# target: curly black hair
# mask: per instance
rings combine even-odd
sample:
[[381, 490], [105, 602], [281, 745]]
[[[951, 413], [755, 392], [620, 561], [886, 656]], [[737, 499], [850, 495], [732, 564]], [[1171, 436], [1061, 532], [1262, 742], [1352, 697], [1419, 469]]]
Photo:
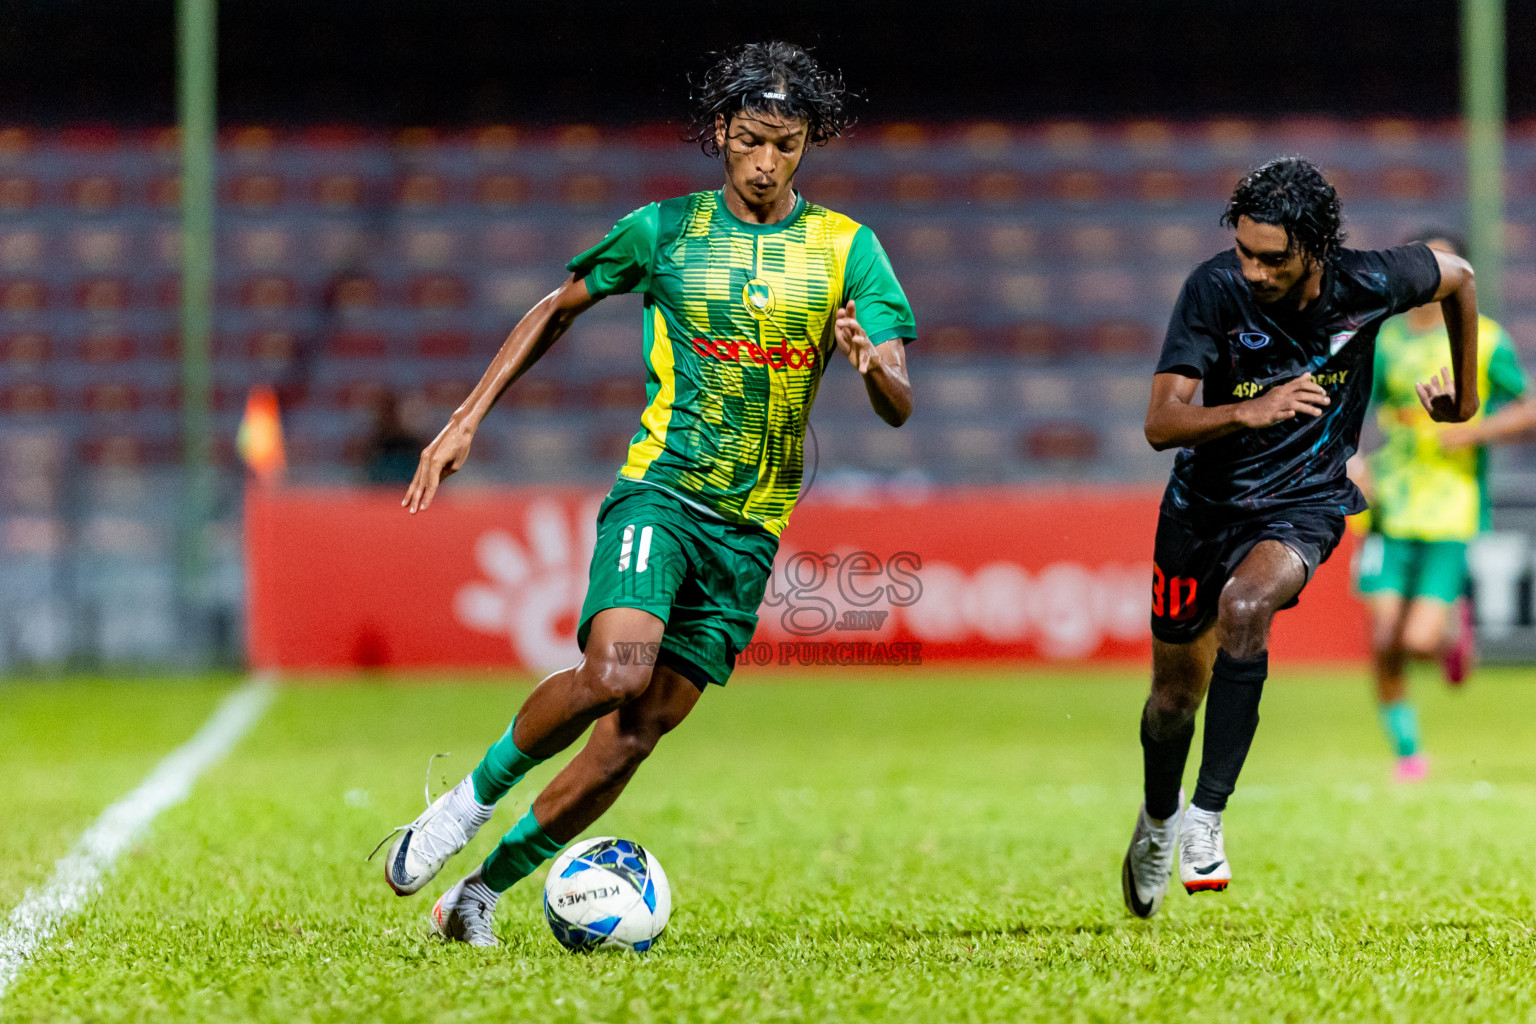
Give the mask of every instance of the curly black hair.
[[1254, 221], [1284, 228], [1288, 236], [1288, 251], [1299, 251], [1318, 262], [1335, 257], [1345, 238], [1341, 225], [1341, 207], [1335, 188], [1310, 161], [1298, 156], [1274, 159], [1247, 173], [1236, 186], [1221, 218], [1222, 224], [1235, 229], [1240, 217], [1246, 216]]
[[689, 139], [698, 143], [711, 158], [721, 155], [715, 138], [717, 114], [728, 119], [743, 112], [760, 113], [806, 121], [809, 144], [820, 145], [844, 133], [853, 121], [846, 107], [850, 96], [838, 72], [824, 70], [803, 48], [783, 41], [746, 44], [721, 56], [697, 82], [690, 79], [694, 109]]

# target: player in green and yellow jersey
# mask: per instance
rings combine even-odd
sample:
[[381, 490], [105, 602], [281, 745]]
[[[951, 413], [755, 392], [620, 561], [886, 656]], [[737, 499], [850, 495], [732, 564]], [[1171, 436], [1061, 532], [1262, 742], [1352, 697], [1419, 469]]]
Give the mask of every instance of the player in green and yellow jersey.
[[[1397, 756], [1397, 779], [1407, 782], [1423, 779], [1429, 765], [1420, 748], [1417, 713], [1407, 698], [1405, 668], [1410, 659], [1444, 658], [1449, 681], [1460, 683], [1470, 658], [1470, 620], [1453, 622], [1467, 580], [1466, 546], [1489, 522], [1487, 447], [1536, 426], [1536, 404], [1526, 398], [1526, 381], [1508, 333], [1487, 317], [1480, 318], [1479, 394], [1485, 397], [1479, 414], [1464, 424], [1437, 424], [1424, 412], [1417, 390], [1443, 370], [1450, 348], [1439, 305], [1430, 303], [1386, 323], [1377, 340], [1372, 391], [1384, 444], [1354, 469], [1370, 500], [1371, 531], [1360, 554], [1358, 584], [1371, 609], [1375, 681], [1382, 725]], [[1459, 255], [1461, 246], [1439, 231], [1418, 236], [1432, 248]]]
[[402, 830], [386, 863], [386, 880], [400, 895], [418, 891], [491, 815], [494, 805], [530, 768], [569, 746], [593, 726], [586, 745], [542, 792], [482, 865], [447, 891], [432, 910], [433, 925], [449, 939], [492, 945], [491, 917], [498, 895], [586, 829], [612, 804], [660, 738], [688, 715], [709, 683], [724, 684], [753, 634], [778, 543], [800, 490], [806, 420], [828, 361], [840, 351], [862, 376], [874, 410], [893, 427], [903, 424], [913, 408], [903, 346], [916, 336], [913, 314], [885, 253], [869, 228], [806, 200], [793, 187], [806, 148], [837, 136], [847, 124], [843, 84], [796, 46], [769, 42], [741, 47], [715, 64], [697, 87], [698, 140], [709, 155], [724, 155], [724, 188], [650, 204], [623, 218], [601, 243], [570, 261], [571, 278], [524, 316], [465, 403], [424, 453], [404, 503], [413, 514], [428, 509], [441, 479], [463, 466], [478, 424], [500, 395], [552, 345], [579, 314], [606, 296], [633, 291], [644, 295], [642, 352], [647, 373], [647, 405], [614, 486], [600, 508], [589, 585], [577, 635], [584, 658], [541, 682], [473, 773]]

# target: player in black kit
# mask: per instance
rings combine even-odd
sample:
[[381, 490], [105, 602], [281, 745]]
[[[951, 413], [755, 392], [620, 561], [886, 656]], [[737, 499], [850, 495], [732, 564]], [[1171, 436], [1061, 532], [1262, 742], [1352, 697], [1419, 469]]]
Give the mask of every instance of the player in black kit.
[[[1477, 312], [1472, 270], [1464, 260], [1417, 243], [1377, 252], [1343, 249], [1337, 193], [1312, 163], [1283, 157], [1246, 174], [1233, 193], [1221, 221], [1235, 230], [1235, 246], [1194, 269], [1176, 305], [1153, 381], [1145, 434], [1154, 449], [1180, 448], [1161, 506], [1154, 551], [1152, 688], [1141, 718], [1145, 796], [1121, 875], [1127, 908], [1140, 918], [1155, 915], [1167, 889], [1176, 844], [1186, 891], [1222, 891], [1230, 880], [1220, 823], [1257, 727], [1271, 619], [1276, 611], [1295, 605], [1300, 592], [1343, 535], [1345, 516], [1366, 508], [1344, 468], [1356, 448], [1371, 391], [1375, 339], [1385, 319], [1429, 301], [1441, 302], [1450, 339], [1450, 369], [1418, 386], [1420, 401], [1435, 421], [1462, 422], [1477, 412]], [[1198, 787], [1186, 811], [1181, 784], [1199, 704], [1209, 693]], [[1203, 384], [1203, 405], [1193, 402]]]

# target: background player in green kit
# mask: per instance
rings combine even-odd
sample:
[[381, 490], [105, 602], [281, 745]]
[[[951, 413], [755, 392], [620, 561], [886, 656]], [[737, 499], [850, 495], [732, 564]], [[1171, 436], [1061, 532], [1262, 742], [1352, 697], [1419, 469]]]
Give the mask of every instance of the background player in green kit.
[[842, 83], [794, 45], [747, 44], [715, 63], [696, 89], [698, 140], [708, 155], [724, 155], [724, 188], [650, 204], [624, 218], [599, 245], [570, 261], [571, 278], [524, 316], [471, 394], [424, 453], [404, 501], [412, 514], [428, 509], [441, 479], [464, 466], [477, 425], [503, 392], [555, 342], [579, 314], [609, 294], [644, 294], [643, 355], [647, 372], [647, 405], [615, 484], [599, 511], [589, 588], [578, 632], [582, 662], [543, 679], [475, 770], [402, 831], [389, 853], [385, 879], [401, 896], [420, 890], [491, 816], [494, 806], [530, 768], [566, 748], [592, 726], [592, 736], [478, 868], [448, 890], [431, 911], [434, 928], [451, 939], [492, 946], [491, 918], [499, 894], [580, 834], [612, 804], [659, 739], [687, 716], [708, 684], [724, 684], [753, 633], [778, 542], [800, 490], [806, 420], [828, 360], [840, 350], [862, 376], [874, 410], [893, 427], [904, 422], [913, 408], [903, 345], [916, 336], [913, 314], [883, 250], [870, 229], [803, 199], [792, 186], [806, 148], [837, 136], [847, 124]]
[[[1423, 410], [1415, 386], [1441, 372], [1451, 350], [1439, 305], [1420, 306], [1384, 325], [1377, 339], [1372, 395], [1385, 443], [1365, 460], [1353, 460], [1351, 470], [1370, 500], [1371, 528], [1358, 561], [1358, 584], [1371, 609], [1375, 681], [1382, 726], [1397, 756], [1396, 778], [1404, 782], [1418, 781], [1427, 773], [1428, 761], [1420, 749], [1417, 713], [1407, 698], [1405, 671], [1409, 659], [1444, 658], [1448, 681], [1460, 684], [1469, 666], [1471, 646], [1470, 615], [1463, 623], [1451, 620], [1467, 582], [1467, 543], [1489, 525], [1487, 446], [1508, 439], [1536, 425], [1536, 404], [1526, 398], [1526, 382], [1509, 335], [1493, 320], [1482, 316], [1479, 328], [1479, 394], [1485, 397], [1480, 413], [1464, 424], [1436, 424]], [[1434, 249], [1461, 256], [1462, 246], [1439, 231], [1416, 236]]]

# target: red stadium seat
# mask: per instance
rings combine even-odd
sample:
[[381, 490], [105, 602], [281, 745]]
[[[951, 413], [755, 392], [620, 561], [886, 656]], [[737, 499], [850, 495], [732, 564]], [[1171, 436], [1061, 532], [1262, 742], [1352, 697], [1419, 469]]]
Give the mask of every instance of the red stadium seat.
[[386, 339], [381, 335], [373, 332], [343, 330], [331, 336], [326, 343], [326, 354], [334, 358], [351, 359], [383, 359], [387, 353]]
[[1021, 444], [1024, 455], [1031, 460], [1085, 462], [1093, 459], [1099, 451], [1100, 443], [1098, 435], [1088, 426], [1072, 422], [1057, 422], [1039, 425], [1026, 431]]
[[560, 382], [546, 377], [524, 377], [508, 389], [503, 401], [515, 408], [531, 410], [551, 410], [559, 407], [565, 398], [564, 389]]
[[37, 182], [30, 178], [12, 175], [0, 176], [0, 213], [12, 214], [25, 212], [34, 208], [38, 202], [40, 191]]
[[177, 175], [164, 175], [151, 180], [148, 190], [148, 199], [151, 205], [164, 210], [170, 210], [179, 207], [181, 200], [181, 178]]
[[515, 128], [505, 125], [491, 125], [479, 128], [474, 134], [473, 143], [478, 157], [492, 159], [504, 157], [513, 152], [518, 144], [518, 133]]
[[889, 182], [890, 199], [899, 206], [907, 207], [928, 206], [940, 202], [944, 194], [944, 187], [939, 177], [931, 172], [899, 172]]
[[52, 413], [57, 407], [57, 397], [52, 386], [37, 381], [13, 386], [0, 392], [0, 411], [8, 415], [34, 415]]
[[42, 282], [29, 279], [0, 280], [0, 311], [12, 314], [34, 312], [44, 309], [48, 303], [48, 292]]
[[1154, 354], [1157, 350], [1158, 339], [1155, 331], [1146, 324], [1132, 321], [1110, 321], [1096, 324], [1090, 329], [1088, 336], [1091, 349], [1094, 353], [1109, 356], [1137, 357]]
[[346, 275], [330, 283], [326, 290], [326, 308], [346, 312], [375, 309], [383, 305], [382, 289], [378, 281], [373, 278], [362, 275]]
[[1174, 130], [1168, 122], [1157, 120], [1137, 120], [1126, 124], [1124, 130], [1124, 141], [1130, 148], [1144, 154], [1169, 152], [1174, 144]]
[[1151, 205], [1173, 205], [1192, 198], [1193, 184], [1181, 171], [1165, 168], [1152, 168], [1139, 171], [1135, 178], [1135, 192], [1138, 201]]
[[0, 340], [0, 361], [11, 366], [28, 367], [46, 362], [52, 357], [52, 343], [47, 334], [29, 331], [8, 336]]
[[477, 183], [475, 189], [476, 199], [481, 205], [498, 209], [507, 209], [521, 205], [527, 201], [531, 191], [527, 179], [519, 175], [507, 173], [497, 173], [484, 176]]
[[121, 278], [94, 278], [81, 283], [75, 290], [75, 303], [77, 307], [95, 313], [118, 312], [129, 308], [131, 301], [131, 289], [128, 281]]
[[337, 388], [332, 395], [332, 403], [338, 408], [346, 410], [371, 410], [377, 407], [379, 401], [392, 390], [385, 384], [379, 381], [370, 380], [349, 382]]
[[136, 345], [133, 338], [123, 334], [114, 332], [105, 332], [89, 335], [81, 344], [81, 357], [86, 363], [103, 364], [117, 363], [134, 359], [136, 352]]
[[277, 175], [269, 173], [256, 173], [236, 176], [227, 189], [227, 200], [246, 212], [264, 212], [274, 209], [282, 202], [284, 190], [282, 181]]
[[396, 192], [396, 200], [400, 206], [409, 210], [422, 210], [439, 208], [447, 202], [449, 195], [448, 182], [440, 175], [423, 172], [408, 174], [399, 182]]
[[267, 363], [286, 363], [295, 357], [297, 350], [297, 341], [292, 331], [282, 330], [261, 330], [250, 336], [245, 345], [245, 354], [252, 361]]
[[423, 394], [429, 404], [444, 408], [455, 408], [460, 405], [473, 389], [476, 381], [465, 378], [449, 378], [429, 381], [423, 389]]
[[968, 325], [948, 324], [922, 330], [922, 348], [925, 355], [940, 358], [969, 358], [992, 349], [986, 329]]
[[456, 276], [444, 274], [436, 274], [419, 278], [410, 285], [410, 296], [412, 305], [419, 309], [455, 309], [465, 307], [468, 303], [469, 293], [466, 284]]
[[125, 414], [135, 412], [144, 407], [144, 396], [136, 386], [121, 382], [97, 382], [87, 386], [84, 393], [84, 404], [87, 411], [98, 414]]
[[246, 125], [224, 131], [221, 141], [228, 152], [245, 160], [259, 159], [272, 154], [277, 142], [277, 132], [269, 126]]
[[265, 275], [247, 280], [240, 288], [240, 303], [245, 308], [263, 310], [282, 310], [295, 308], [298, 300], [298, 288], [290, 278], [274, 275]]
[[367, 192], [366, 182], [360, 174], [339, 172], [322, 175], [313, 185], [313, 197], [316, 204], [325, 209], [335, 211], [342, 211], [355, 209], [363, 203]]
[[977, 201], [992, 207], [1016, 206], [1026, 200], [1030, 193], [1027, 180], [1024, 175], [1014, 171], [995, 169], [978, 173], [972, 181], [971, 193]]
[[1012, 355], [1035, 359], [1050, 359], [1060, 357], [1068, 351], [1068, 341], [1065, 334], [1057, 324], [1041, 321], [1028, 321], [1015, 324], [1008, 328], [1005, 335], [1005, 350]]
[[580, 173], [569, 176], [562, 181], [560, 188], [561, 201], [567, 205], [591, 207], [600, 205], [608, 201], [613, 191], [613, 185], [606, 177], [592, 173]]
[[32, 150], [34, 142], [33, 134], [29, 129], [18, 127], [0, 128], [0, 157], [11, 159], [16, 159], [24, 156]]
[[69, 202], [78, 213], [95, 214], [107, 212], [117, 208], [121, 201], [123, 189], [120, 182], [110, 176], [98, 174], [78, 179], [70, 183], [67, 190]]
[[472, 340], [469, 334], [463, 332], [447, 331], [428, 332], [416, 340], [416, 355], [426, 358], [462, 358], [470, 355], [472, 348]]
[[1408, 166], [1387, 168], [1381, 173], [1378, 188], [1382, 197], [1394, 203], [1419, 204], [1433, 201], [1441, 197], [1445, 191], [1444, 182], [1439, 176], [1424, 168]]
[[80, 449], [83, 459], [92, 466], [115, 468], [135, 468], [147, 464], [165, 464], [178, 461], [182, 456], [181, 444], [175, 437], [149, 437], [135, 434], [116, 433], [87, 438]]
[[1109, 178], [1101, 171], [1089, 168], [1077, 168], [1057, 172], [1052, 178], [1052, 190], [1057, 199], [1063, 202], [1076, 205], [1087, 205], [1100, 203], [1108, 197], [1110, 190]]

